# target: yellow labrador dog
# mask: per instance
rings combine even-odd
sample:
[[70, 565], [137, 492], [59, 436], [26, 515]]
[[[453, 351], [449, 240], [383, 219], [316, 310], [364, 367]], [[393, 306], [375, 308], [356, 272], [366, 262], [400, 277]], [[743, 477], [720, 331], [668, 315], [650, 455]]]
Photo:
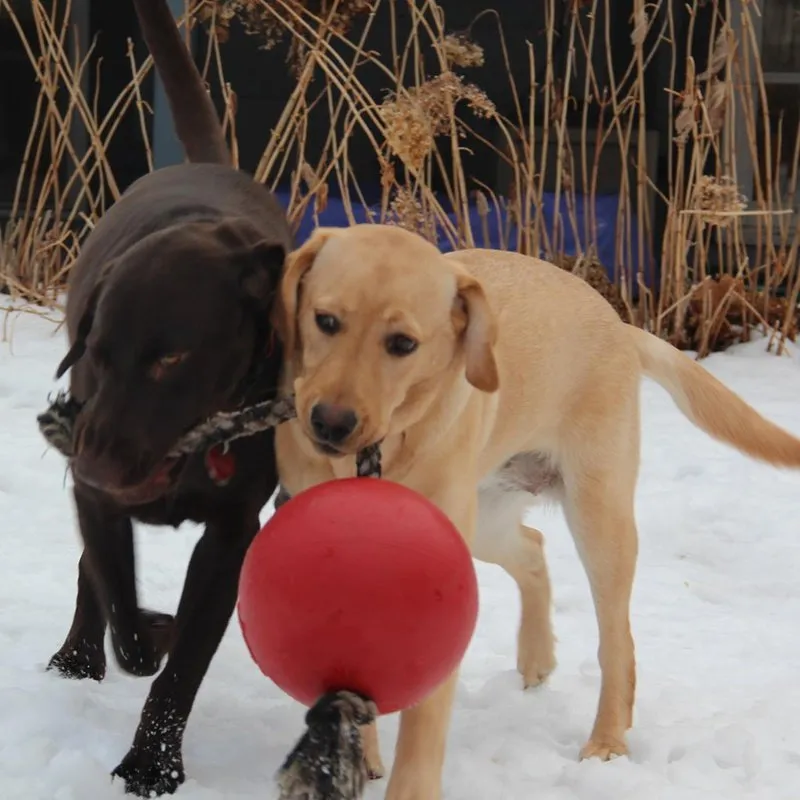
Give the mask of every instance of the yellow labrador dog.
[[[629, 604], [637, 555], [634, 497], [640, 457], [640, 376], [651, 376], [671, 394], [681, 411], [702, 430], [753, 457], [781, 466], [800, 467], [800, 441], [766, 420], [690, 358], [654, 336], [623, 323], [603, 298], [582, 280], [540, 260], [507, 252], [472, 250], [443, 255], [424, 239], [398, 228], [369, 224], [339, 229], [320, 229], [288, 258], [277, 312], [287, 348], [286, 389], [296, 392], [298, 419], [277, 429], [277, 449], [281, 481], [291, 495], [323, 481], [353, 475], [356, 451], [374, 442], [382, 442], [384, 477], [418, 490], [447, 513], [479, 559], [500, 565], [517, 581], [521, 595], [522, 615], [518, 643], [518, 668], [527, 687], [541, 683], [555, 667], [550, 616], [550, 585], [539, 532], [522, 526], [523, 511], [540, 495], [552, 495], [561, 503], [591, 584], [599, 629], [600, 697], [594, 728], [580, 755], [605, 759], [626, 753], [625, 734], [631, 725], [635, 685], [634, 647], [629, 624]], [[389, 800], [438, 800], [455, 675], [424, 702], [402, 713], [395, 760], [386, 795]], [[375, 731], [365, 737], [374, 770], [380, 768]]]

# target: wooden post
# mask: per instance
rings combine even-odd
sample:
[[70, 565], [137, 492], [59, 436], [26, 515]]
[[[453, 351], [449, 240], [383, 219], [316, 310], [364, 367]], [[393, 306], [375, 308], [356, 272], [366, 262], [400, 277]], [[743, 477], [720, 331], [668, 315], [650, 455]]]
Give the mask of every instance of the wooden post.
[[[183, 148], [175, 132], [172, 116], [162, 82], [156, 73], [154, 73], [153, 106], [153, 160], [155, 169], [184, 162], [184, 153]], [[177, 19], [183, 12], [185, 7], [184, 0], [168, 0], [168, 4], [173, 14]], [[190, 50], [194, 50], [195, 37], [193, 31], [190, 35]]]
[[[90, 0], [73, 0], [70, 9], [70, 31], [66, 45], [70, 59], [75, 64], [85, 58], [90, 46]], [[83, 158], [89, 147], [88, 131], [78, 112], [74, 110], [70, 124], [69, 133], [70, 142], [78, 159]], [[91, 67], [83, 71], [80, 83], [80, 90], [85, 98], [89, 98], [91, 94], [90, 85]], [[59, 94], [59, 102], [64, 109], [69, 101], [68, 93], [64, 87], [60, 85]], [[80, 186], [80, 180], [73, 185], [71, 192], [71, 202], [76, 202]], [[80, 210], [86, 212], [89, 208], [85, 197], [80, 206]], [[62, 174], [61, 179], [66, 180], [72, 176]], [[67, 162], [66, 158], [62, 164], [62, 172]], [[77, 165], [72, 166], [77, 170]]]

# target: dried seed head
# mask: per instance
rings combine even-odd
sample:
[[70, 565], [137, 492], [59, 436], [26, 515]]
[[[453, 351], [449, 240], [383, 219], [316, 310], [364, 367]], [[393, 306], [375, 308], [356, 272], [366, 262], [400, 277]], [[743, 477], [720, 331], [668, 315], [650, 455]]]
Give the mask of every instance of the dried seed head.
[[237, 15], [232, 3], [224, 2], [215, 2], [211, 0], [195, 0], [192, 5], [192, 9], [196, 9], [196, 16], [202, 23], [206, 24], [220, 42], [224, 42], [228, 39], [231, 20]]
[[698, 212], [701, 220], [704, 224], [715, 225], [719, 227], [726, 227], [734, 220], [737, 214], [745, 209], [747, 202], [730, 176], [717, 176], [705, 175], [699, 178], [693, 187], [691, 207]]
[[488, 216], [490, 212], [490, 207], [489, 202], [485, 194], [482, 190], [475, 190], [474, 194], [476, 203], [476, 208], [477, 212], [482, 219]]
[[728, 103], [730, 84], [726, 81], [721, 81], [714, 76], [709, 83], [706, 100], [706, 107], [711, 134], [716, 135], [720, 133], [724, 127], [727, 116]]
[[[223, 41], [228, 37], [231, 19], [238, 17], [246, 33], [261, 38], [261, 48], [270, 49], [283, 40], [290, 33], [296, 22], [294, 17], [300, 16], [313, 26], [317, 26], [319, 20], [324, 20], [327, 29], [342, 36], [349, 31], [357, 17], [370, 13], [374, 10], [375, 0], [277, 0], [193, 0], [192, 4], [200, 21], [212, 23], [217, 36]], [[292, 37], [289, 59], [296, 71], [307, 56], [305, 46], [299, 38]]]
[[457, 32], [446, 35], [442, 41], [442, 50], [449, 68], [456, 66], [464, 68], [482, 66], [485, 61], [484, 51], [482, 47], [470, 39], [466, 33]]
[[402, 95], [391, 101], [385, 101], [379, 108], [379, 114], [383, 123], [385, 140], [390, 150], [405, 164], [413, 169], [419, 169], [425, 158], [434, 148], [434, 137], [431, 124], [422, 107], [410, 97]]
[[476, 115], [489, 118], [496, 116], [495, 106], [478, 86], [467, 84], [458, 76], [448, 70], [418, 86], [393, 95], [381, 104], [378, 111], [384, 125], [384, 135], [390, 150], [412, 169], [419, 169], [426, 156], [432, 152], [436, 137], [459, 129], [454, 116], [454, 107], [459, 102], [465, 102]]
[[411, 190], [405, 187], [397, 187], [393, 198], [389, 206], [387, 224], [391, 224], [419, 234], [424, 235], [426, 224], [426, 220], [421, 203]]
[[680, 110], [675, 119], [676, 142], [681, 144], [685, 143], [695, 126], [699, 111], [699, 96], [697, 91], [693, 86], [679, 95], [680, 99]]
[[393, 164], [381, 154], [379, 154], [379, 158], [381, 182], [381, 188], [387, 193], [396, 182], [396, 177]]
[[714, 46], [709, 56], [709, 61], [706, 70], [698, 76], [698, 80], [707, 80], [719, 74], [727, 64], [729, 56], [732, 52], [735, 40], [733, 32], [729, 25], [723, 24], [720, 29], [716, 38]]

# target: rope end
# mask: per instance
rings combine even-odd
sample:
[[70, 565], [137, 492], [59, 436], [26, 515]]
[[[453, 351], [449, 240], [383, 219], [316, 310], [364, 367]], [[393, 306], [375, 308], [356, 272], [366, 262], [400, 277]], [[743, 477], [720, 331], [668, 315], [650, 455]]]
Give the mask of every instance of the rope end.
[[47, 410], [37, 416], [37, 422], [40, 432], [49, 445], [69, 459], [72, 455], [72, 437], [74, 421], [82, 406], [67, 393], [63, 391], [59, 391]]
[[349, 690], [327, 693], [308, 711], [305, 718], [307, 729], [278, 772], [277, 781], [280, 791], [279, 800], [361, 800], [368, 779], [368, 772], [359, 728], [374, 721], [377, 715], [377, 706], [371, 701]]

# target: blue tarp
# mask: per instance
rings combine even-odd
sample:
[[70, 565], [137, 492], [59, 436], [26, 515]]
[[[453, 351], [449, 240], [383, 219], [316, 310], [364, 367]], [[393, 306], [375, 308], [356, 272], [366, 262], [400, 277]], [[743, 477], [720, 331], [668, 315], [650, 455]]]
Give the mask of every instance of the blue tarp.
[[[590, 239], [594, 239], [599, 261], [605, 266], [612, 281], [616, 259], [616, 234], [619, 195], [599, 195], [594, 198], [595, 231], [590, 233]], [[477, 246], [500, 249], [503, 238], [502, 234], [507, 224], [503, 210], [492, 209], [487, 220], [488, 224], [489, 242], [483, 241], [483, 223], [476, 207], [471, 205], [470, 212], [471, 223]], [[326, 209], [319, 216], [319, 225], [338, 227], [346, 226], [348, 222], [344, 204], [340, 198], [330, 196]], [[563, 252], [567, 255], [575, 255], [577, 250], [575, 237], [566, 200], [563, 195], [560, 199], [561, 215], [561, 229], [560, 234], [563, 238]], [[630, 238], [630, 262], [626, 243], [622, 257], [625, 263], [630, 263], [635, 270], [638, 264], [637, 220], [629, 214], [631, 233], [629, 238], [625, 232], [621, 240], [627, 243]], [[586, 250], [585, 219], [587, 199], [576, 195], [574, 213], [577, 224], [578, 240]], [[310, 204], [300, 223], [296, 236], [298, 245], [304, 242], [316, 226], [312, 207]], [[543, 198], [543, 212], [547, 233], [552, 236], [554, 216], [555, 195], [546, 193]], [[353, 204], [353, 213], [357, 222], [369, 222], [368, 211], [362, 206]], [[438, 244], [443, 253], [452, 249], [448, 238], [442, 232]], [[516, 226], [512, 225], [507, 240], [512, 248], [516, 240]], [[376, 205], [370, 208], [376, 220], [380, 218], [380, 206]], [[288, 194], [278, 194], [285, 205], [288, 201]]]

